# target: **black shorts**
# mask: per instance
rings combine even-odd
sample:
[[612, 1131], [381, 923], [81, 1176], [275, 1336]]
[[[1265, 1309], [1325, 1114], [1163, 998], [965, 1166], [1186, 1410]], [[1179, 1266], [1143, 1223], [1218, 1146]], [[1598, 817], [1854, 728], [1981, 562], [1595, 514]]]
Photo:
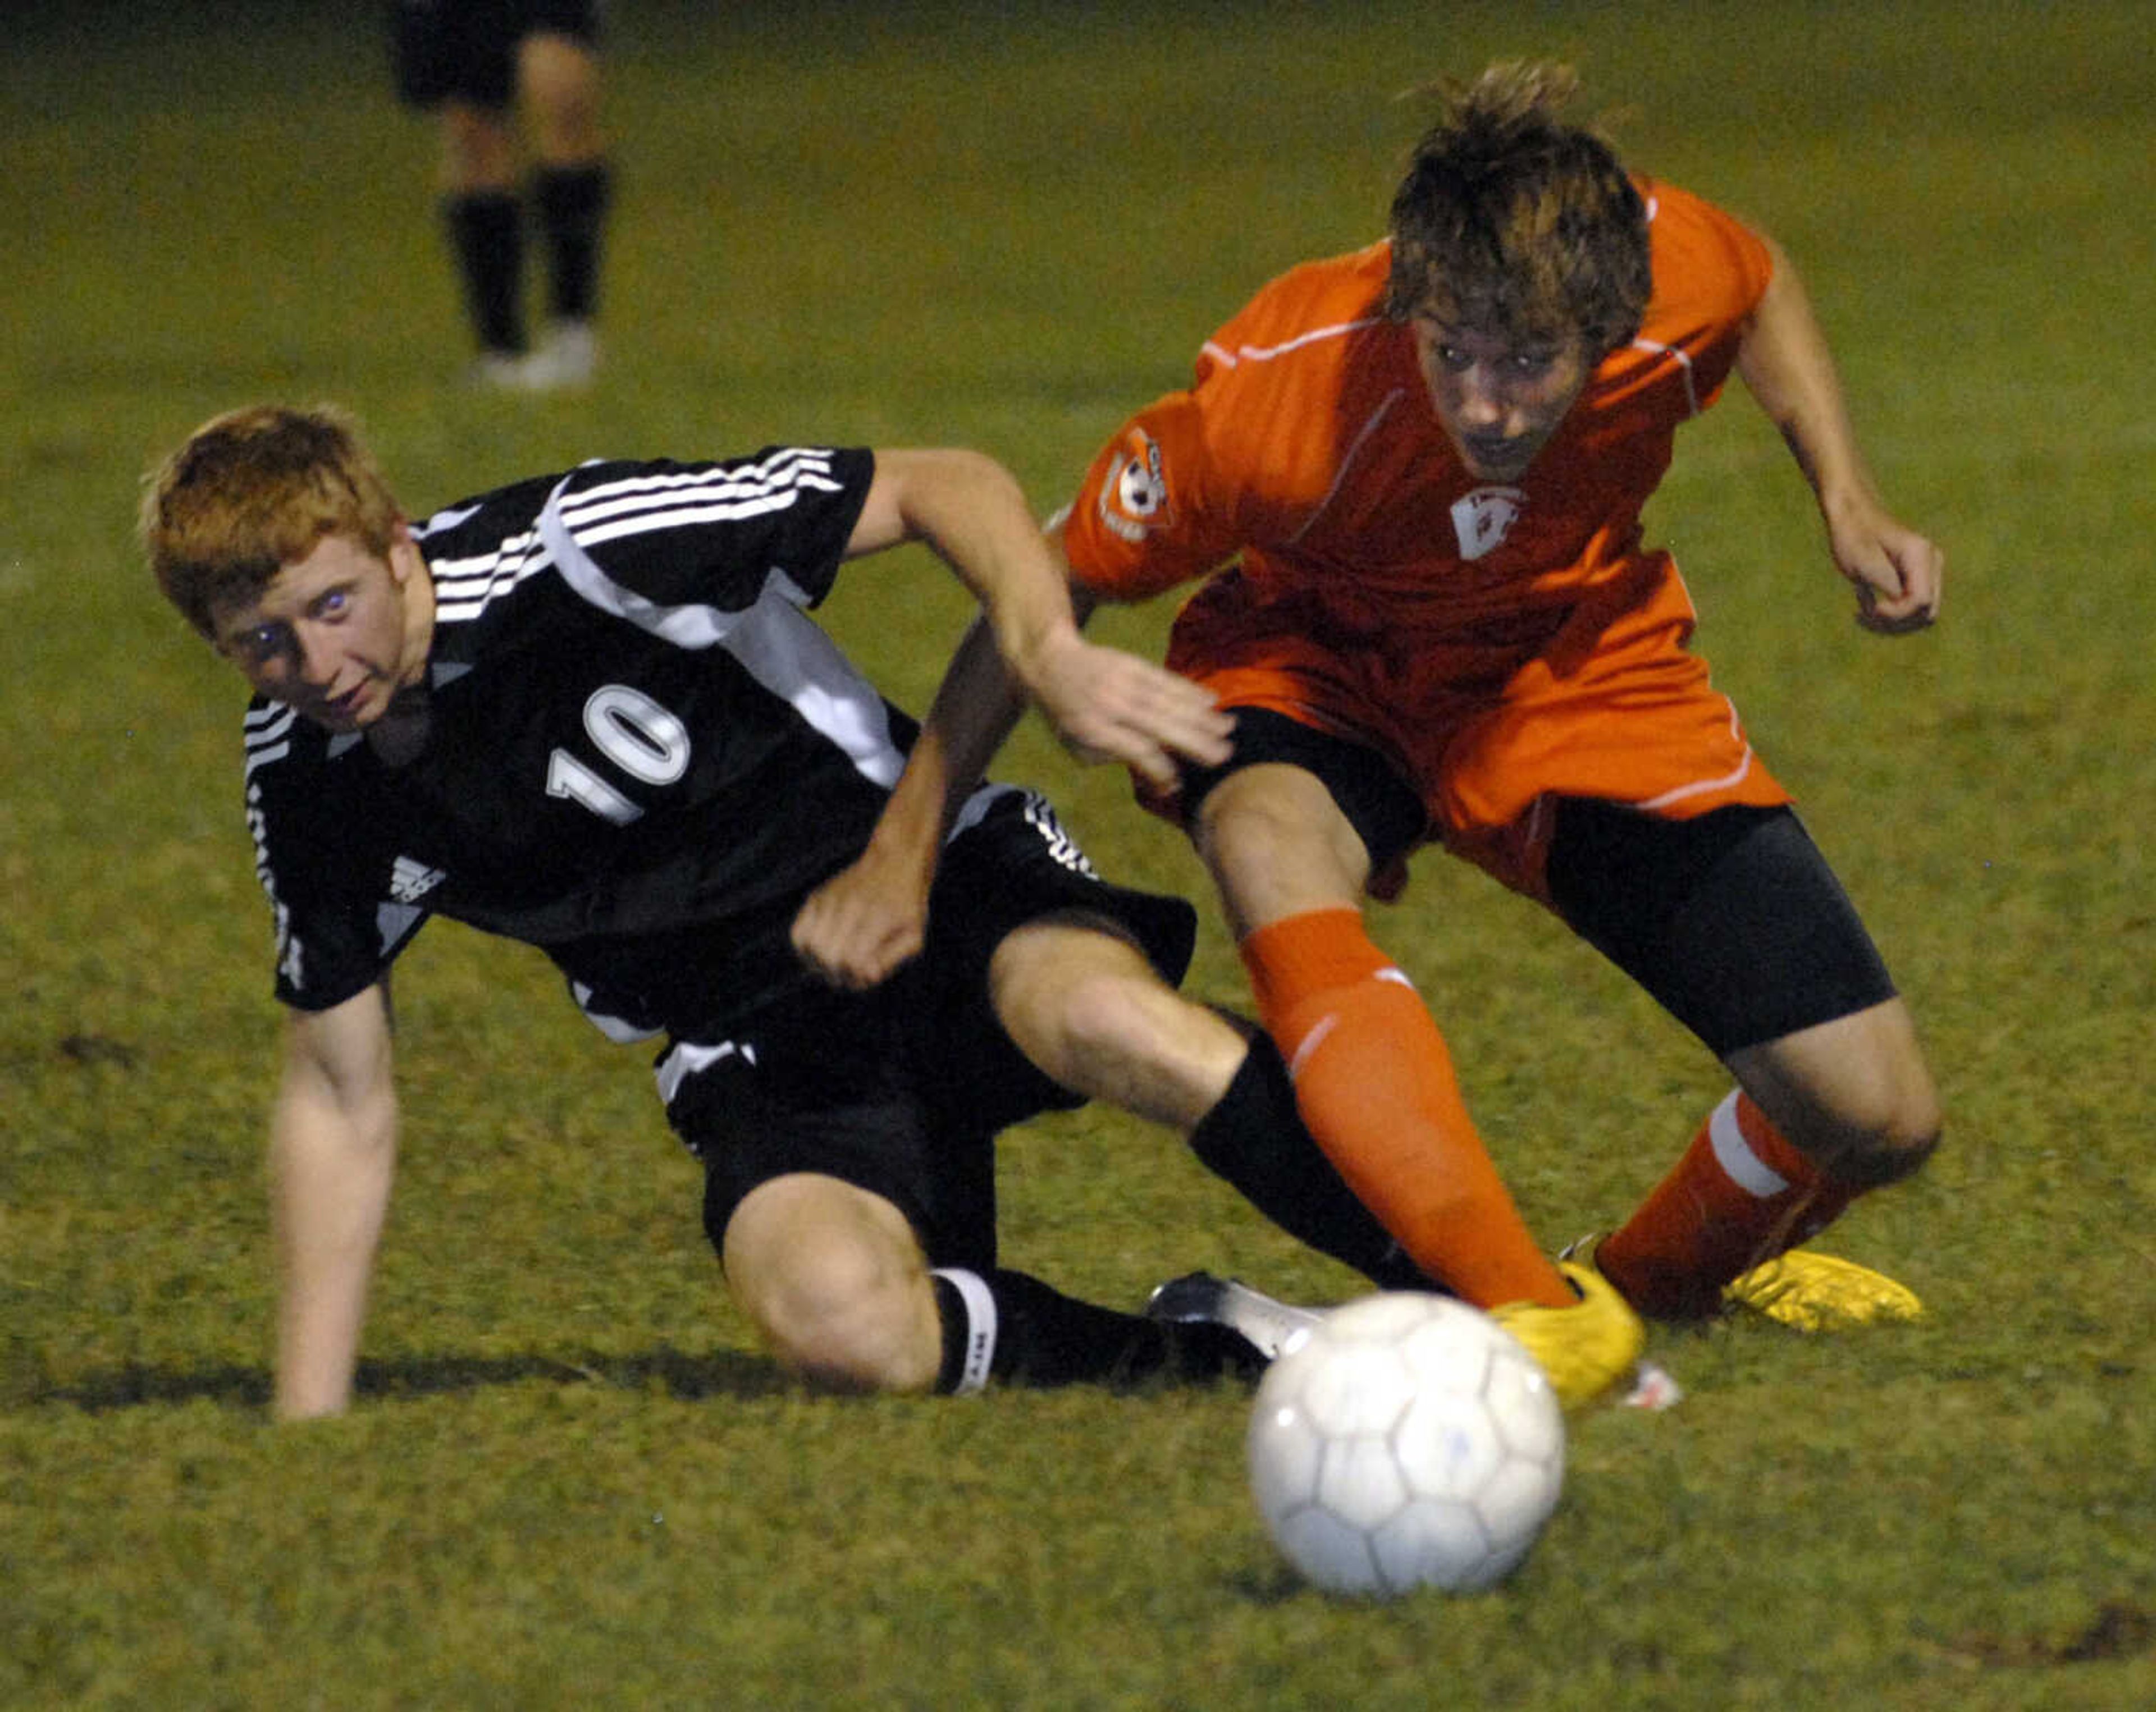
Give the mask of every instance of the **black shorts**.
[[1610, 802], [1568, 798], [1559, 802], [1546, 876], [1555, 909], [1570, 926], [1633, 977], [1719, 1057], [1863, 1010], [1896, 996], [1891, 976], [1851, 900], [1792, 808], [1730, 806], [1689, 820], [1666, 820]]
[[1296, 766], [1320, 779], [1363, 843], [1373, 872], [1423, 842], [1429, 822], [1419, 797], [1379, 752], [1366, 745], [1327, 733], [1270, 710], [1247, 706], [1235, 708], [1234, 753], [1228, 762], [1214, 767], [1183, 766], [1181, 781], [1181, 810], [1187, 826], [1209, 792], [1233, 771], [1268, 762]]
[[395, 0], [391, 23], [392, 64], [398, 97], [405, 105], [427, 110], [454, 99], [493, 110], [508, 107], [515, 96], [516, 49], [526, 37], [540, 33], [567, 35], [594, 49], [599, 43], [600, 0]]
[[1118, 925], [1169, 983], [1179, 982], [1194, 946], [1195, 913], [1187, 901], [1117, 888], [1101, 880], [1040, 796], [1005, 787], [947, 844], [933, 892], [925, 950], [889, 982], [866, 994], [837, 992], [802, 971], [783, 935], [775, 932], [762, 956], [772, 967], [744, 1009], [716, 1007], [704, 1024], [675, 1030], [658, 1069], [670, 1122], [706, 1167], [705, 1225], [716, 1248], [740, 1199], [766, 1180], [803, 1171], [834, 1176], [890, 1200], [908, 1216], [932, 1264], [988, 1267], [996, 1257], [993, 1137], [1010, 1124], [1084, 1103], [1028, 1061], [1000, 1026], [988, 1002], [988, 969], [995, 949], [1015, 927], [1059, 912], [1082, 911]]
[[[1567, 797], [1558, 802], [1546, 877], [1559, 917], [1640, 984], [1719, 1057], [1881, 1003], [1896, 993], [1890, 975], [1853, 905], [1792, 809], [1727, 807], [1691, 819], [1666, 819], [1608, 802]], [[1296, 765], [1320, 779], [1364, 844], [1373, 871], [1411, 851], [1427, 834], [1420, 799], [1378, 751], [1263, 709], [1236, 709], [1235, 756], [1224, 767], [1185, 771], [1182, 801], [1186, 820], [1219, 781], [1237, 768], [1270, 761]]]

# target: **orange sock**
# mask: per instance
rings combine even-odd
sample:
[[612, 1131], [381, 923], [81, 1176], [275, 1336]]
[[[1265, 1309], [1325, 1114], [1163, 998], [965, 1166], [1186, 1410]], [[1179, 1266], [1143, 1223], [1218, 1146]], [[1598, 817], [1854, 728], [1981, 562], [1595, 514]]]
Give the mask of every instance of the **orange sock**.
[[1560, 1307], [1578, 1299], [1528, 1232], [1463, 1105], [1443, 1037], [1410, 983], [1368, 939], [1358, 910], [1338, 907], [1284, 918], [1250, 934], [1239, 948], [1251, 977], [1261, 1019], [1289, 1065], [1303, 1120], [1342, 1176], [1423, 1271], [1478, 1307], [1523, 1300]]
[[1749, 1096], [1737, 1090], [1718, 1105], [1677, 1164], [1621, 1228], [1605, 1239], [1596, 1252], [1596, 1264], [1640, 1313], [1656, 1318], [1699, 1318], [1718, 1310], [1722, 1287], [1737, 1276], [1824, 1229], [1859, 1192], [1856, 1186], [1833, 1181], [1778, 1132]]

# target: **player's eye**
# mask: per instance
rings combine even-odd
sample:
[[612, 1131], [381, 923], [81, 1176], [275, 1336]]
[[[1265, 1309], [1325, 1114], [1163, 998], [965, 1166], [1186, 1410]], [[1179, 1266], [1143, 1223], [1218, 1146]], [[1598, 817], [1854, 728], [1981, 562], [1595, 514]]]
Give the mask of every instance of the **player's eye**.
[[284, 652], [287, 639], [287, 632], [282, 624], [264, 624], [241, 632], [234, 642], [237, 650], [249, 663], [259, 665], [266, 664]]
[[345, 615], [351, 604], [349, 592], [343, 587], [336, 587], [326, 592], [312, 604], [312, 615], [317, 618], [333, 619]]

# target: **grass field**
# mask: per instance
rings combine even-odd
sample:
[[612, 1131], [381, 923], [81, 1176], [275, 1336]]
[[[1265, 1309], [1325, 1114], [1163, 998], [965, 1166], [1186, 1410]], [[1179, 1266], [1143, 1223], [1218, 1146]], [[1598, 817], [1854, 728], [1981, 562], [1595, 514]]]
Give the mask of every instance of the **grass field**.
[[[390, 103], [370, 8], [90, 3], [13, 18], [0, 80], [0, 208], [10, 256], [0, 322], [0, 1704], [10, 1707], [2143, 1708], [2156, 1704], [2156, 1203], [2148, 1064], [2156, 1033], [2156, 702], [2147, 525], [2156, 468], [2156, 118], [2145, 5], [616, 5], [612, 97], [621, 171], [602, 386], [580, 400], [509, 403], [454, 387], [464, 341], [428, 202], [430, 137]], [[1567, 1499], [1527, 1569], [1495, 1595], [1357, 1607], [1300, 1590], [1273, 1556], [1242, 1491], [1243, 1392], [1000, 1394], [965, 1402], [819, 1401], [781, 1385], [728, 1307], [697, 1224], [693, 1167], [665, 1132], [639, 1058], [598, 1041], [536, 956], [437, 925], [400, 966], [404, 1160], [352, 1414], [303, 1431], [267, 1426], [269, 1279], [259, 1138], [276, 1038], [266, 927], [239, 811], [236, 688], [155, 597], [130, 542], [134, 485], [145, 463], [211, 412], [259, 397], [336, 397], [359, 411], [413, 507], [588, 455], [741, 451], [777, 439], [981, 444], [1013, 464], [1045, 512], [1127, 409], [1180, 381], [1200, 339], [1276, 268], [1373, 235], [1416, 116], [1403, 86], [1522, 52], [1576, 56], [1635, 159], [1758, 219], [1804, 265], [1884, 487], [1951, 555], [1945, 621], [1899, 643], [1858, 632], [1786, 455], [1741, 397], [1690, 431], [1651, 520], [1686, 565], [1709, 656], [1878, 934], [1927, 1033], [1950, 1110], [1947, 1147], [1917, 1185], [1856, 1210], [1834, 1245], [1906, 1277], [1932, 1310], [1916, 1327], [1810, 1343], [1752, 1324], [1656, 1340], [1690, 1396], [1665, 1416], [1606, 1411], [1575, 1425]], [[1532, 1222], [1553, 1245], [1622, 1215], [1722, 1088], [1702, 1052], [1554, 926], [1467, 871], [1431, 859], [1378, 930], [1445, 1020], [1471, 1099]], [[1354, 1281], [1269, 1229], [1156, 1132], [1091, 1112], [1013, 1135], [1004, 1165], [1009, 1262], [1118, 1304], [1196, 1264], [1322, 1299]], [[901, 698], [919, 705], [963, 615], [935, 566], [908, 556], [843, 584], [830, 623]], [[1198, 893], [1201, 876], [1174, 838], [1028, 728], [1002, 770], [1050, 785], [1096, 861], [1124, 878]], [[1240, 971], [1209, 915], [1194, 989], [1239, 1002]], [[1103, 634], [1156, 648], [1166, 610], [1110, 615]]]

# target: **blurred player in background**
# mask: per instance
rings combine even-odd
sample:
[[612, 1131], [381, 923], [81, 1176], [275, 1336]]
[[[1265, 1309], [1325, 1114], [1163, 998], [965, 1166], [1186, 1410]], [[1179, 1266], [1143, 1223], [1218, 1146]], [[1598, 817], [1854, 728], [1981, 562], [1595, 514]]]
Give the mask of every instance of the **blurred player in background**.
[[[393, 57], [398, 97], [408, 106], [439, 112], [443, 146], [443, 215], [480, 352], [473, 373], [480, 384], [511, 390], [542, 391], [588, 384], [599, 361], [596, 330], [602, 241], [613, 185], [600, 122], [599, 0], [396, 0], [393, 19]], [[524, 285], [527, 235], [536, 235], [544, 259], [548, 316], [536, 346], [527, 341]]]
[[[1259, 1004], [1324, 1155], [1430, 1279], [1509, 1319], [1571, 1402], [1601, 1391], [1630, 1367], [1642, 1315], [1687, 1320], [1738, 1301], [1807, 1325], [1914, 1313], [1915, 1298], [1890, 1279], [1794, 1246], [1860, 1194], [1915, 1171], [1935, 1145], [1940, 1115], [1908, 1012], [1851, 905], [1688, 643], [1696, 615], [1672, 559], [1642, 544], [1640, 512], [1669, 464], [1676, 428], [1712, 403], [1733, 367], [1783, 433], [1817, 496], [1834, 563], [1855, 587], [1861, 623], [1888, 636], [1928, 626], [1940, 601], [1941, 554], [1885, 509], [1855, 445], [1829, 354], [1794, 271], [1771, 241], [1677, 187], [1627, 173], [1600, 137], [1562, 118], [1574, 82], [1561, 67], [1496, 66], [1455, 95], [1397, 191], [1389, 240], [1277, 279], [1203, 347], [1194, 385], [1142, 410], [1096, 458], [1061, 530], [1079, 602], [1140, 600], [1205, 578], [1176, 619], [1168, 659], [1236, 715], [1232, 761], [1185, 766], [1176, 791], [1145, 793], [1185, 826], [1214, 879]], [[1647, 989], [1722, 1059], [1737, 1082], [1664, 1184], [1599, 1244], [1553, 1263], [1531, 1237], [1461, 1100], [1443, 1036], [1412, 984], [1367, 933], [1361, 900], [1398, 895], [1413, 851], [1435, 842], [1543, 905]], [[1307, 1160], [1308, 1196], [1272, 1132], [1207, 1161], [1281, 1218], [1330, 1192], [1322, 1161]], [[1341, 1251], [1306, 1219], [1305, 1239]]]
[[[1187, 1132], [1300, 1128], [1292, 1094], [1265, 1042], [1175, 993], [1196, 930], [1189, 905], [1105, 884], [1036, 794], [979, 781], [1001, 730], [1001, 668], [985, 689], [953, 675], [919, 730], [861, 678], [803, 611], [827, 595], [842, 561], [916, 539], [930, 544], [979, 597], [1016, 674], [1075, 747], [1169, 783], [1177, 759], [1224, 759], [1227, 717], [1188, 680], [1080, 637], [1060, 564], [1002, 466], [973, 453], [778, 448], [726, 463], [594, 463], [480, 494], [408, 525], [367, 453], [336, 414], [263, 406], [210, 422], [163, 464], [143, 498], [142, 540], [162, 591], [258, 692], [245, 716], [247, 812], [276, 930], [275, 989], [290, 1017], [270, 1146], [282, 1287], [275, 1405], [285, 1417], [332, 1413], [347, 1404], [397, 1146], [388, 971], [431, 913], [536, 945], [558, 965], [585, 1015], [615, 1040], [665, 1039], [656, 1071], [669, 1120], [706, 1167], [705, 1222], [735, 1297], [785, 1366], [844, 1388], [973, 1390], [993, 1376], [1041, 1383], [1250, 1371], [1270, 1350], [1220, 1325], [1180, 1325], [1078, 1302], [997, 1263], [993, 1140], [1006, 1125], [1097, 1096]], [[901, 846], [923, 833], [943, 851], [932, 910], [900, 978], [861, 992], [819, 977], [795, 946], [848, 905], [818, 889], [865, 849], [910, 749], [921, 823], [891, 823]]]

